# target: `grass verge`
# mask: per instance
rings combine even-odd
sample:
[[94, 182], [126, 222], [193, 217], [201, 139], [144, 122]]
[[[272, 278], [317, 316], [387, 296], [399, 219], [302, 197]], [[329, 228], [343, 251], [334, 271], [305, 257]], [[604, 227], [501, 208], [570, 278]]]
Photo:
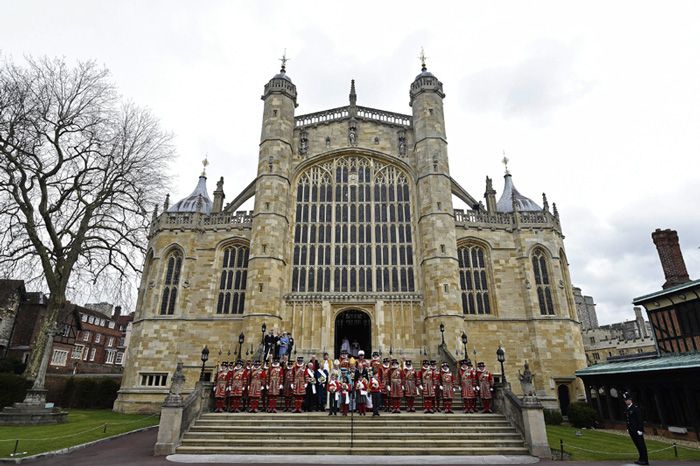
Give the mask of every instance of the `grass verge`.
[[101, 439], [145, 427], [156, 425], [159, 420], [158, 416], [152, 416], [133, 414], [121, 414], [108, 410], [69, 410], [67, 423], [52, 425], [30, 426], [0, 426], [0, 458], [9, 458], [15, 447], [16, 439], [20, 440], [17, 452], [27, 452], [22, 457], [65, 448]]
[[[555, 426], [549, 425], [547, 431], [549, 444], [552, 449], [558, 450], [560, 445], [560, 439], [564, 440], [564, 451], [570, 455], [570, 459], [575, 461], [586, 460], [607, 460], [634, 461], [639, 456], [629, 436], [623, 436], [587, 429], [580, 429], [564, 426]], [[672, 441], [664, 442], [652, 440], [646, 440], [650, 461], [659, 460], [700, 460], [700, 450], [677, 446], [678, 456], [676, 459], [673, 448], [667, 448], [672, 445]], [[577, 431], [581, 431], [581, 436], [576, 436]]]

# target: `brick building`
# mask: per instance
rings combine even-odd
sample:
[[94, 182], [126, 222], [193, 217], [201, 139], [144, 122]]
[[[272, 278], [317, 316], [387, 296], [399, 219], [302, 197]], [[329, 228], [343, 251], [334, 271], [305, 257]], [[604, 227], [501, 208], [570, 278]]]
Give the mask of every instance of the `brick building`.
[[[57, 332], [53, 340], [53, 346], [47, 373], [83, 373], [97, 374], [122, 372], [127, 342], [127, 334], [133, 315], [121, 315], [121, 308], [117, 305], [112, 316], [90, 308], [68, 303], [59, 314]], [[23, 281], [12, 281], [15, 292], [10, 294], [6, 285], [0, 295], [0, 309], [4, 316], [9, 316], [11, 308], [16, 310], [11, 315], [12, 324], [9, 332], [3, 332], [10, 317], [4, 317], [0, 323], [1, 335], [7, 342], [3, 356], [26, 362], [34, 348], [33, 344], [46, 316], [48, 299], [43, 293], [25, 292]]]

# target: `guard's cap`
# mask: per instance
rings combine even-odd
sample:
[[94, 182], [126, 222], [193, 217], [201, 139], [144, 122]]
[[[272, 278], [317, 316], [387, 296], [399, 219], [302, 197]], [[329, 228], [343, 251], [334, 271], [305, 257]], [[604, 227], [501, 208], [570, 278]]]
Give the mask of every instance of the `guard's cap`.
[[379, 352], [375, 351], [372, 353], [372, 357], [377, 357], [379, 356]]
[[485, 367], [485, 363], [483, 362], [478, 362], [477, 367]]
[[390, 362], [390, 358], [384, 358], [383, 361], [384, 363], [388, 363]]
[[405, 360], [405, 364], [408, 365], [412, 365], [412, 361], [410, 360]]
[[298, 356], [297, 358], [297, 362], [302, 362], [304, 361], [304, 357], [302, 356]]
[[628, 392], [624, 392], [622, 396], [623, 398], [623, 400], [632, 400], [632, 397], [630, 393]]

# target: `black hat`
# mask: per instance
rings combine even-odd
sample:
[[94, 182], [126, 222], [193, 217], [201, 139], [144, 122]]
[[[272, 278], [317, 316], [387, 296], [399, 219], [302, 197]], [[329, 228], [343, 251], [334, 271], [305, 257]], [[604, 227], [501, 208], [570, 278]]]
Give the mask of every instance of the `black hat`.
[[468, 367], [472, 367], [473, 365], [471, 360], [469, 358], [468, 360], [467, 358], [466, 363]]
[[236, 365], [243, 365], [243, 361], [242, 359], [238, 359], [236, 362]]
[[221, 361], [221, 366], [228, 366], [228, 362], [224, 361], [222, 363]]
[[377, 357], [379, 356], [379, 352], [375, 351], [373, 352], [372, 353], [372, 357]]
[[422, 365], [429, 365], [429, 360], [423, 360], [422, 363]]
[[304, 361], [304, 357], [302, 356], [298, 356], [297, 358], [297, 362], [302, 362]]
[[261, 363], [261, 361], [257, 359], [253, 361], [253, 364], [256, 365], [260, 365]]
[[436, 360], [430, 360], [430, 365], [436, 365]]
[[405, 360], [405, 364], [408, 365], [412, 365], [412, 361], [410, 360]]
[[386, 357], [388, 358], [384, 358], [383, 361], [385, 363], [386, 363], [390, 362], [390, 358]]
[[467, 362], [469, 362], [465, 359], [464, 359], [460, 361], [460, 365], [467, 365]]
[[391, 362], [392, 366], [393, 364], [397, 364], [399, 363], [397, 359], [392, 359]]
[[477, 367], [484, 367], [485, 365], [485, 363], [483, 362], [478, 362]]
[[280, 361], [280, 359], [278, 358], [273, 358], [272, 361], [274, 363], [279, 363]]
[[628, 392], [624, 392], [622, 396], [623, 398], [623, 400], [632, 400], [632, 395]]

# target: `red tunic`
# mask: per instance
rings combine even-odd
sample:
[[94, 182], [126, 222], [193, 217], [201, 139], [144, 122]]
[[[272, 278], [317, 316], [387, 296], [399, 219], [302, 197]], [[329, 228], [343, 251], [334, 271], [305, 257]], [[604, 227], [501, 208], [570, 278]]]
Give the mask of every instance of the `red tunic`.
[[370, 367], [372, 368], [373, 372], [377, 377], [381, 379], [382, 371], [382, 363], [379, 359], [375, 359], [373, 358], [370, 362]]
[[475, 388], [476, 374], [473, 369], [469, 369], [465, 370], [460, 370], [460, 378], [461, 394], [462, 398], [470, 398], [468, 399], [476, 398], [476, 392]]
[[479, 378], [480, 395], [482, 399], [491, 399], [492, 397], [491, 389], [494, 383], [493, 375], [487, 370], [485, 370], [480, 373]]
[[403, 397], [404, 393], [403, 385], [404, 383], [403, 372], [398, 368], [391, 368], [389, 377], [390, 381], [390, 385], [389, 390], [390, 397], [397, 398]]
[[216, 383], [214, 389], [215, 398], [225, 398], [227, 390], [227, 371], [221, 370], [216, 374]]
[[421, 386], [424, 397], [434, 397], [435, 395], [434, 379], [432, 370], [428, 369], [421, 372]]
[[417, 374], [414, 368], [406, 368], [403, 372], [404, 383], [405, 389], [404, 393], [406, 397], [410, 397], [411, 398], [417, 396], [417, 384], [416, 382]]
[[382, 365], [381, 370], [381, 375], [382, 393], [388, 394], [390, 389], [390, 367], [388, 366]]
[[443, 399], [452, 399], [454, 390], [454, 378], [452, 372], [442, 370], [440, 375], [441, 379], [442, 391], [442, 395]]
[[293, 394], [292, 384], [294, 383], [294, 367], [287, 367], [284, 372], [284, 397], [291, 397]]
[[305, 395], [305, 383], [306, 385], [305, 376], [306, 368], [304, 364], [300, 365], [297, 363], [293, 369], [293, 393], [298, 396], [302, 396]]
[[247, 371], [242, 367], [238, 369], [234, 369], [230, 382], [231, 392], [231, 396], [235, 396], [239, 397], [243, 395], [246, 379], [247, 381]]
[[276, 367], [274, 366], [269, 369], [268, 381], [269, 391], [268, 390], [269, 395], [276, 396], [280, 395], [283, 388], [284, 377], [282, 368], [278, 366]]
[[264, 369], [260, 367], [256, 368], [253, 368], [250, 374], [249, 393], [249, 397], [254, 398], [260, 398], [262, 393], [262, 389], [266, 379], [266, 374]]

